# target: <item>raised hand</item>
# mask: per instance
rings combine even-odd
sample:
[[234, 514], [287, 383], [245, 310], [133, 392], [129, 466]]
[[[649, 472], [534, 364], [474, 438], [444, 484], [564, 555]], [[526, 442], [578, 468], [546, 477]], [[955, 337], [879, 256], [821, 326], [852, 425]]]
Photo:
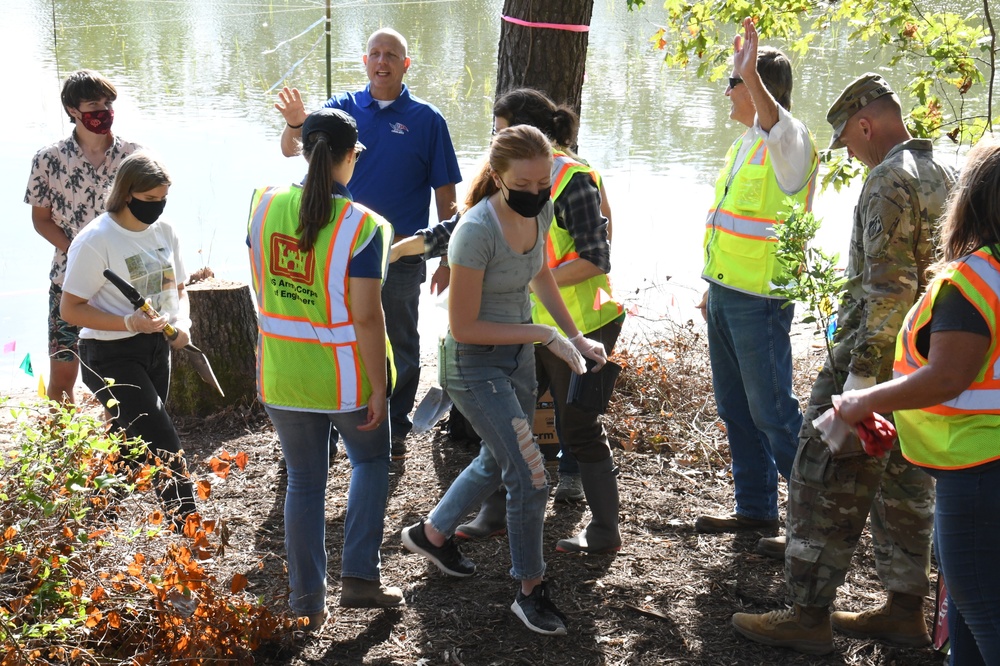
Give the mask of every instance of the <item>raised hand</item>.
[[294, 88], [284, 87], [278, 94], [279, 101], [273, 105], [282, 115], [288, 125], [293, 127], [302, 125], [308, 115], [305, 110], [299, 91]]
[[733, 69], [735, 74], [741, 78], [745, 79], [755, 74], [758, 52], [759, 36], [752, 18], [748, 17], [743, 20], [744, 36], [737, 35], [734, 39], [734, 50]]

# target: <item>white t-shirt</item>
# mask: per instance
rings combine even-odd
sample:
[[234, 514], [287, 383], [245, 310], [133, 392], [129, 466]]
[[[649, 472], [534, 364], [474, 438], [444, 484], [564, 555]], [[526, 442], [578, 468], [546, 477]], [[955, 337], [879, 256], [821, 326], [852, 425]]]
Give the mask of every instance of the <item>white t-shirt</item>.
[[[88, 300], [93, 307], [109, 313], [123, 316], [133, 312], [134, 308], [121, 292], [103, 275], [103, 271], [109, 268], [136, 288], [142, 296], [149, 299], [153, 308], [172, 324], [176, 322], [179, 310], [179, 293], [176, 285], [185, 283], [188, 277], [183, 264], [176, 235], [172, 227], [161, 219], [141, 231], [129, 231], [118, 224], [105, 212], [85, 227], [73, 241], [69, 249], [66, 275], [63, 285], [63, 291]], [[126, 331], [105, 331], [83, 327], [80, 333], [80, 339], [115, 340], [135, 335]]]

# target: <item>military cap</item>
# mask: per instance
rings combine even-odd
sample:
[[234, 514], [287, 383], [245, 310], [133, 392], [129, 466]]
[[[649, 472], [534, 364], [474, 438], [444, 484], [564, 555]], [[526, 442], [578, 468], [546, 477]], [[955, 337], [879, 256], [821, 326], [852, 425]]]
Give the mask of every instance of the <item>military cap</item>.
[[848, 120], [856, 113], [868, 104], [887, 94], [895, 96], [894, 92], [886, 81], [879, 75], [872, 73], [866, 73], [849, 84], [830, 108], [826, 118], [834, 130], [830, 146], [830, 150], [843, 148], [844, 144], [840, 141], [840, 137]]

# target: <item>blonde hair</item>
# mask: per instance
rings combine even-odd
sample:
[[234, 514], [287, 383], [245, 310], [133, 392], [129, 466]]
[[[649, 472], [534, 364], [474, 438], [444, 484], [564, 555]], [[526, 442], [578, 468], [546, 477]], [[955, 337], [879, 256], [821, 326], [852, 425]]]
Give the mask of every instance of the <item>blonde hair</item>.
[[517, 125], [502, 130], [496, 134], [490, 146], [488, 157], [471, 183], [468, 190], [465, 202], [467, 209], [498, 191], [498, 187], [491, 176], [507, 171], [513, 161], [543, 158], [552, 159], [552, 147], [547, 137], [538, 129], [529, 125]]

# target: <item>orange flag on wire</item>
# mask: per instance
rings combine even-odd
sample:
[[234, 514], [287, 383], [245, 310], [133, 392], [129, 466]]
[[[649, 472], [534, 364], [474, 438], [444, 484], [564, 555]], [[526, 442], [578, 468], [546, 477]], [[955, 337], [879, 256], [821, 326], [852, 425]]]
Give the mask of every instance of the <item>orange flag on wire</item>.
[[610, 294], [602, 288], [598, 288], [595, 297], [593, 307], [594, 310], [600, 310], [603, 305], [610, 302], [613, 300]]

